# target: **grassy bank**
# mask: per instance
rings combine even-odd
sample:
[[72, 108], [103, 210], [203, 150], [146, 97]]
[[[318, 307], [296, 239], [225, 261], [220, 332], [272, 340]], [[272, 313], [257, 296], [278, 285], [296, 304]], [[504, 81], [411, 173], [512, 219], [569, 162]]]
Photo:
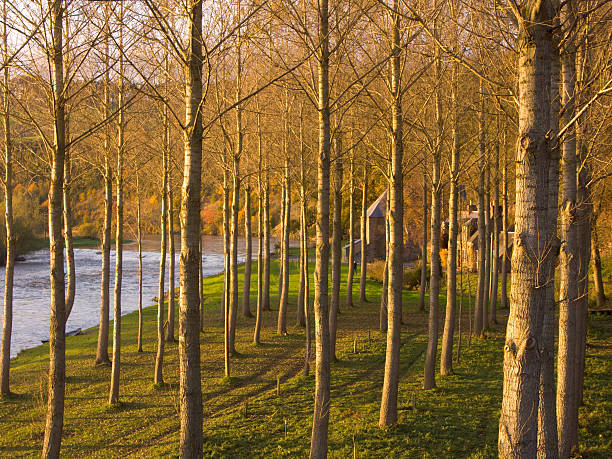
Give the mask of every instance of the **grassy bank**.
[[[402, 330], [401, 377], [399, 392], [400, 417], [397, 427], [383, 432], [377, 426], [384, 365], [385, 335], [377, 331], [380, 284], [368, 280], [367, 295], [373, 302], [342, 309], [339, 322], [338, 362], [332, 365], [332, 398], [329, 440], [330, 457], [351, 457], [355, 448], [359, 457], [495, 457], [502, 382], [503, 335], [501, 326], [491, 331], [487, 340], [473, 339], [470, 346], [464, 334], [461, 360], [452, 376], [438, 378], [438, 388], [426, 391], [421, 390], [426, 336], [427, 313], [416, 311], [416, 292], [405, 292], [405, 325]], [[219, 308], [222, 285], [221, 275], [205, 279], [206, 303], [206, 332], [201, 335], [205, 457], [305, 457], [309, 449], [314, 376], [302, 377], [304, 329], [291, 325], [288, 336], [276, 336], [276, 311], [265, 312], [261, 346], [252, 345], [253, 319], [239, 318], [237, 345], [240, 355], [232, 359], [232, 379], [223, 378], [223, 329]], [[137, 313], [123, 316], [120, 406], [107, 406], [110, 368], [93, 366], [98, 329], [92, 328], [85, 335], [67, 338], [67, 383], [63, 455], [71, 457], [167, 456], [177, 454], [179, 434], [178, 411], [178, 359], [176, 342], [166, 345], [164, 376], [168, 387], [156, 388], [152, 385], [156, 343], [155, 324], [156, 307], [148, 307], [144, 313], [144, 353], [136, 353]], [[0, 402], [0, 454], [4, 456], [39, 456], [41, 448], [46, 406], [46, 373], [48, 365], [48, 347], [42, 346], [22, 352], [13, 362], [12, 388], [16, 395]], [[586, 376], [585, 406], [580, 411], [581, 449], [586, 457], [609, 457], [612, 443], [610, 414], [612, 406], [611, 318], [591, 318]], [[296, 265], [292, 265], [289, 324], [294, 324], [298, 278]], [[276, 301], [277, 263], [273, 263], [272, 294]], [[276, 378], [281, 380], [281, 397], [276, 396]], [[461, 320], [464, 332], [467, 328], [467, 312]], [[257, 283], [253, 281], [253, 305]], [[413, 397], [417, 408], [412, 410]]]

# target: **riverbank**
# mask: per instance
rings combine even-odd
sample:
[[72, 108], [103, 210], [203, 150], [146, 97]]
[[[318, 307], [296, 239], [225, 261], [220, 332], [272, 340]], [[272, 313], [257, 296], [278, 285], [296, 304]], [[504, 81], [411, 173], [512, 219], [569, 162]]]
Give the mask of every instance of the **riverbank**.
[[[349, 457], [355, 447], [358, 457], [495, 457], [502, 382], [503, 328], [494, 328], [486, 340], [473, 339], [470, 346], [463, 335], [461, 363], [455, 365], [455, 375], [438, 378], [438, 389], [421, 391], [427, 316], [416, 308], [416, 293], [405, 291], [405, 324], [402, 331], [401, 376], [399, 392], [400, 416], [397, 427], [384, 432], [377, 427], [385, 349], [385, 335], [377, 331], [380, 284], [369, 280], [366, 293], [373, 303], [356, 303], [355, 309], [344, 306], [339, 317], [338, 362], [332, 365], [332, 398], [329, 443], [331, 457]], [[236, 342], [240, 354], [232, 359], [232, 379], [223, 378], [223, 327], [219, 308], [223, 283], [222, 274], [205, 278], [205, 331], [201, 336], [205, 456], [252, 457], [255, 450], [260, 457], [307, 456], [310, 437], [314, 376], [302, 377], [304, 330], [294, 325], [298, 275], [296, 265], [292, 263], [290, 281], [289, 335], [275, 335], [277, 310], [264, 313], [261, 346], [252, 345], [253, 319], [239, 318]], [[89, 328], [84, 335], [67, 338], [67, 390], [65, 424], [62, 451], [68, 457], [174, 456], [178, 449], [178, 344], [167, 343], [163, 372], [167, 386], [158, 389], [152, 385], [156, 343], [156, 306], [144, 308], [144, 353], [136, 352], [137, 312], [122, 317], [122, 358], [120, 406], [107, 406], [110, 368], [93, 366], [98, 327]], [[46, 406], [48, 346], [40, 346], [24, 351], [13, 361], [11, 374], [14, 397], [0, 401], [0, 418], [4, 432], [0, 439], [0, 454], [16, 456], [40, 456]], [[607, 457], [611, 447], [609, 411], [612, 407], [612, 351], [610, 344], [612, 321], [606, 317], [591, 318], [587, 361], [585, 403], [580, 412], [580, 450], [588, 457]], [[272, 306], [277, 309], [276, 293], [278, 264], [272, 261]], [[276, 396], [276, 378], [281, 378], [281, 397]], [[254, 310], [256, 286], [255, 281], [251, 295]], [[467, 316], [461, 317], [465, 331]], [[416, 410], [411, 406], [416, 396]]]

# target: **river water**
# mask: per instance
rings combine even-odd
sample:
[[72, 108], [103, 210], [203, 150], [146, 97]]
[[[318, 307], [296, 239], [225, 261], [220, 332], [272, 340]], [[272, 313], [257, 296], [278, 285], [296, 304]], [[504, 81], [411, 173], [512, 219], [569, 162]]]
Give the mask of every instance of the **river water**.
[[[16, 262], [14, 278], [13, 327], [11, 350], [11, 357], [16, 356], [19, 351], [39, 345], [49, 337], [50, 288], [49, 283], [49, 250], [45, 249], [26, 254], [25, 261]], [[99, 321], [101, 270], [101, 251], [93, 249], [75, 249], [76, 291], [74, 306], [66, 326], [67, 332], [79, 328], [85, 329], [97, 325]], [[138, 257], [135, 243], [124, 245], [123, 258], [122, 309], [123, 314], [138, 310]], [[154, 303], [152, 299], [158, 295], [157, 288], [159, 269], [159, 237], [151, 236], [143, 240], [143, 307]], [[223, 271], [223, 241], [221, 236], [203, 236], [203, 268], [204, 276], [210, 276]], [[110, 316], [112, 319], [115, 255], [114, 249], [111, 255]], [[180, 242], [177, 237], [176, 272], [175, 284], [178, 288], [179, 260]], [[241, 262], [244, 256], [244, 239], [239, 239], [238, 250], [238, 257]], [[0, 270], [0, 295], [4, 293], [4, 266]], [[0, 328], [3, 323], [3, 307], [0, 307]], [[256, 254], [256, 239], [253, 246]], [[168, 258], [165, 266], [168, 273]], [[166, 291], [168, 283], [166, 274]]]

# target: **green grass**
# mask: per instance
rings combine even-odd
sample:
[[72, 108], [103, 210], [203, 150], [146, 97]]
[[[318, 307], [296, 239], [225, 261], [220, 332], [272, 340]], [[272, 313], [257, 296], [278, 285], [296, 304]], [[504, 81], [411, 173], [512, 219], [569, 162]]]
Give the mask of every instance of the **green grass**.
[[[98, 239], [87, 237], [73, 237], [73, 248], [97, 248], [101, 246], [101, 241]], [[49, 242], [48, 238], [38, 238], [32, 241], [30, 250], [32, 251], [47, 248], [49, 247]], [[124, 240], [124, 244], [132, 242], [132, 240]], [[111, 241], [111, 247], [114, 247], [114, 238]]]
[[[503, 327], [492, 329], [487, 340], [473, 339], [470, 346], [463, 335], [461, 360], [452, 376], [438, 377], [436, 390], [421, 390], [426, 336], [427, 313], [416, 311], [417, 292], [406, 292], [401, 354], [400, 411], [398, 426], [385, 431], [377, 428], [385, 350], [385, 335], [377, 331], [380, 284], [368, 280], [366, 293], [373, 303], [357, 303], [352, 310], [343, 305], [339, 319], [338, 362], [332, 365], [332, 398], [329, 437], [329, 457], [350, 458], [355, 447], [358, 457], [496, 457], [497, 430], [502, 388]], [[223, 378], [223, 328], [219, 310], [222, 276], [205, 278], [206, 304], [206, 331], [201, 335], [205, 457], [306, 457], [309, 449], [312, 415], [314, 376], [302, 377], [304, 330], [294, 325], [298, 276], [293, 263], [290, 282], [289, 335], [276, 336], [276, 311], [265, 312], [260, 346], [252, 345], [253, 319], [238, 318], [237, 348], [241, 355], [232, 358], [232, 378]], [[65, 421], [62, 452], [66, 457], [153, 457], [177, 455], [179, 436], [177, 343], [166, 345], [164, 372], [166, 386], [153, 387], [153, 375], [156, 344], [155, 325], [156, 307], [144, 309], [144, 353], [136, 353], [137, 313], [123, 317], [120, 405], [110, 407], [107, 403], [111, 368], [94, 365], [97, 329], [67, 339], [67, 379]], [[22, 352], [12, 363], [12, 390], [17, 394], [0, 402], [0, 456], [39, 456], [43, 437], [47, 387], [48, 347], [41, 346]], [[585, 403], [580, 412], [580, 447], [587, 457], [608, 457], [611, 449], [612, 350], [610, 343], [612, 320], [604, 316], [591, 319], [587, 360]], [[272, 291], [273, 306], [276, 310], [277, 263], [273, 262]], [[281, 397], [276, 396], [276, 378], [281, 377]], [[353, 339], [357, 339], [357, 353], [353, 353]], [[467, 314], [461, 324], [467, 331]], [[500, 311], [500, 319], [505, 320], [506, 311]], [[256, 281], [251, 295], [254, 304]], [[416, 410], [410, 408], [416, 396]], [[444, 314], [440, 307], [440, 322]]]

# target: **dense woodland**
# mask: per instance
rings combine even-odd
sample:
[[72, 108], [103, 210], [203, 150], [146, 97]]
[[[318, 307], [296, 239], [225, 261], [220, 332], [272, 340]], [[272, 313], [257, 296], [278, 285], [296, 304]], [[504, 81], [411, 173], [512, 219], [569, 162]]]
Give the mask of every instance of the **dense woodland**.
[[[0, 420], [14, 427], [16, 437], [2, 443], [4, 454], [81, 455], [280, 456], [376, 456], [573, 457], [595, 437], [580, 416], [584, 400], [602, 396], [609, 449], [610, 386], [590, 394], [584, 378], [609, 368], [610, 321], [592, 322], [589, 310], [609, 308], [612, 162], [612, 2], [605, 0], [355, 0], [251, 0], [34, 1], [2, 0], [1, 57], [3, 232], [5, 279], [0, 376]], [[492, 439], [475, 431], [456, 432], [455, 441], [470, 443], [469, 450], [392, 449], [409, 427], [436, 420], [417, 413], [422, 400], [444, 404], [443, 390], [470, 374], [464, 363], [495, 375]], [[13, 281], [16, 258], [34, 237], [47, 238], [50, 252], [50, 338], [48, 346], [10, 360], [12, 322], [25, 319], [13, 313]], [[81, 390], [100, 400], [93, 408], [82, 401], [82, 410], [107, 413], [116, 438], [139, 428], [161, 403], [174, 406], [163, 417], [173, 426], [154, 434], [164, 447], [103, 451], [104, 437], [93, 448], [61, 450], [66, 439], [72, 446], [90, 420], [69, 418], [80, 409], [70, 395]], [[100, 324], [83, 337], [65, 338], [77, 288], [73, 248], [77, 237], [98, 239], [101, 253]], [[158, 295], [151, 309], [140, 299], [137, 316], [122, 316], [122, 241], [136, 241], [139, 253], [146, 234], [160, 235]], [[265, 418], [280, 425], [279, 410], [251, 424], [246, 421], [270, 404], [257, 397], [285, 390], [302, 397], [289, 426], [284, 418], [284, 439], [296, 432], [297, 449], [243, 448], [243, 436], [257, 438]], [[367, 207], [386, 190], [385, 259], [371, 264], [366, 255]], [[225, 268], [220, 277], [202, 279], [202, 234], [223, 235]], [[210, 380], [231, 392], [234, 414], [215, 425], [217, 401]], [[475, 270], [464, 265], [464, 229], [467, 209], [473, 210]], [[338, 409], [367, 414], [362, 433], [339, 439], [347, 418]], [[158, 401], [142, 417], [129, 386], [141, 377], [148, 382], [137, 391]], [[39, 428], [20, 440], [21, 423], [8, 413], [25, 410]], [[359, 361], [365, 382], [374, 377], [379, 383], [359, 388], [344, 366]], [[274, 381], [251, 392], [239, 392], [264, 376]], [[244, 265], [238, 261], [238, 239], [247, 240]], [[256, 367], [265, 360], [278, 372], [276, 378]], [[426, 435], [428, 443], [444, 442], [440, 429]], [[174, 253], [180, 253], [180, 276], [174, 277]], [[224, 444], [214, 439], [215, 428], [228, 434]], [[469, 410], [461, 399], [449, 397], [456, 409]], [[363, 391], [364, 400], [352, 398], [352, 390]], [[38, 446], [20, 451], [22, 441]], [[337, 391], [347, 383], [351, 396]], [[592, 364], [589, 351], [602, 360]]]

